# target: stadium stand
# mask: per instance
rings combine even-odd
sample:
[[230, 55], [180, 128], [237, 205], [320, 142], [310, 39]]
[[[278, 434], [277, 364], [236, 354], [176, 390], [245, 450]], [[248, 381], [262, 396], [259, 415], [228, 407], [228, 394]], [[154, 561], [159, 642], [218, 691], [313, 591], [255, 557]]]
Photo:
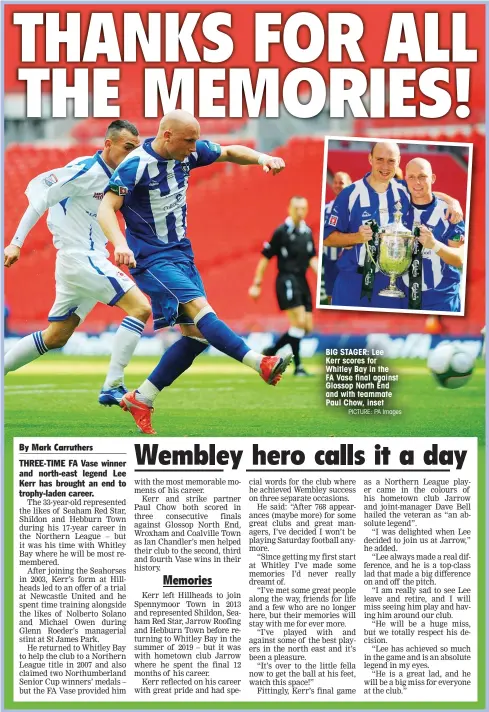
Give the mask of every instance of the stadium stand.
[[[237, 119], [224, 118], [220, 119], [202, 119], [200, 122], [202, 136], [213, 135], [213, 136], [239, 134], [240, 129], [242, 130], [246, 122], [246, 119]], [[142, 136], [155, 136], [158, 130], [159, 119], [140, 118], [143, 112], [141, 108], [136, 108], [130, 100], [125, 103], [121, 102], [120, 116], [136, 124]], [[79, 141], [89, 141], [104, 136], [107, 124], [107, 119], [102, 119], [90, 118], [77, 123], [71, 131], [71, 136]]]
[[[411, 146], [401, 145], [401, 165], [403, 169], [411, 158], [418, 157], [424, 158], [431, 162], [434, 171], [437, 177], [435, 189], [445, 192], [458, 198], [465, 212], [467, 181], [467, 168], [462, 165], [451, 155], [447, 153], [420, 151]], [[328, 171], [334, 173], [341, 170], [347, 172], [355, 181], [369, 171], [366, 151], [342, 150], [328, 150]]]

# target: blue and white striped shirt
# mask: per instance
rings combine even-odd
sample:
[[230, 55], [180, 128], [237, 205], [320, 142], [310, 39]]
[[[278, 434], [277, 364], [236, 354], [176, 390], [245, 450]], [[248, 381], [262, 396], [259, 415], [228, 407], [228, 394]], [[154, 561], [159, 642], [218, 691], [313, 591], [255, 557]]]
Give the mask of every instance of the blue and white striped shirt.
[[[435, 196], [428, 206], [417, 206], [413, 204], [404, 222], [408, 228], [412, 229], [415, 223], [424, 225], [430, 229], [437, 240], [446, 246], [449, 242], [464, 243], [465, 225], [463, 221], [453, 225], [444, 217], [448, 206], [443, 200]], [[432, 249], [423, 248], [423, 282], [422, 286], [423, 292], [435, 290], [439, 293], [445, 293], [449, 296], [458, 293], [461, 273], [457, 268], [446, 263]], [[403, 280], [407, 285], [409, 282], [409, 275], [404, 275]]]
[[138, 269], [148, 267], [163, 256], [171, 260], [193, 260], [193, 254], [190, 242], [186, 235], [187, 227], [187, 208], [186, 197], [190, 170], [213, 163], [221, 154], [220, 145], [200, 139], [196, 144], [196, 151], [182, 161], [164, 158], [153, 150], [151, 144], [154, 138], [149, 138], [120, 164], [114, 173], [106, 190], [110, 190], [123, 197], [124, 201], [121, 210], [126, 223], [126, 237], [138, 263]]
[[[377, 193], [369, 184], [367, 180], [369, 173], [361, 179], [344, 188], [335, 200], [329, 218], [324, 227], [324, 235], [325, 245], [328, 246], [327, 239], [332, 232], [354, 233], [358, 231], [359, 227], [373, 219], [380, 226], [384, 226], [394, 221], [395, 205], [400, 202], [403, 216], [406, 216], [410, 208], [410, 196], [405, 183], [392, 179], [387, 190], [383, 193]], [[348, 271], [356, 271], [358, 267], [364, 264], [366, 248], [364, 244], [357, 244], [352, 249], [343, 251], [337, 261], [338, 269]]]
[[[330, 247], [325, 243], [323, 247], [323, 253], [325, 258], [333, 262], [335, 262], [338, 258], [338, 254], [341, 250], [341, 248], [335, 247]], [[326, 226], [332, 211], [334, 200], [332, 200], [325, 204], [324, 221], [324, 225]]]

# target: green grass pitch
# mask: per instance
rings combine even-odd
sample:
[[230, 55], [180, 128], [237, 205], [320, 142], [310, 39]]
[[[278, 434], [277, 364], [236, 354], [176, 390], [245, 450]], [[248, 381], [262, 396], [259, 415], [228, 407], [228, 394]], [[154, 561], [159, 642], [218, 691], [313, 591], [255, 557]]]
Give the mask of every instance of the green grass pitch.
[[[319, 357], [306, 361], [305, 365], [314, 375], [309, 378], [294, 378], [292, 367], [277, 387], [269, 387], [251, 370], [226, 358], [202, 356], [193, 367], [158, 398], [153, 422], [159, 437], [279, 436], [286, 437], [430, 436], [434, 437], [477, 436], [484, 443], [485, 399], [485, 370], [481, 360], [466, 387], [449, 391], [436, 385], [423, 360], [418, 359], [391, 362], [393, 373], [399, 373], [399, 382], [392, 385], [394, 394], [385, 407], [404, 411], [401, 416], [369, 416], [348, 414], [347, 409], [326, 407], [323, 359]], [[108, 363], [108, 357], [75, 357], [50, 354], [5, 378], [5, 433], [8, 443], [9, 437], [76, 436], [134, 437], [140, 435], [131, 416], [117, 407], [103, 408], [96, 402]], [[133, 388], [138, 386], [153, 368], [156, 359], [134, 358], [126, 372], [126, 385]]]

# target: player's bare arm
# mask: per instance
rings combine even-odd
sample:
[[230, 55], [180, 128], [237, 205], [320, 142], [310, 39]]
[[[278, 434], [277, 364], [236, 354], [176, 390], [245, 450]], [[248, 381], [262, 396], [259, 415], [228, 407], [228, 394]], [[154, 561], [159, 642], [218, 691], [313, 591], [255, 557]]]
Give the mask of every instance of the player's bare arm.
[[268, 257], [262, 256], [259, 261], [256, 268], [253, 283], [249, 289], [248, 293], [251, 298], [256, 300], [260, 297], [261, 291], [261, 286], [265, 272], [267, 268], [269, 261]]
[[217, 162], [230, 162], [242, 165], [261, 165], [266, 173], [270, 172], [274, 175], [282, 171], [285, 167], [283, 158], [270, 156], [266, 154], [260, 153], [251, 148], [239, 145], [221, 146], [221, 155], [217, 158]]
[[373, 235], [371, 227], [367, 225], [360, 225], [358, 232], [352, 233], [344, 233], [337, 231], [332, 231], [325, 241], [325, 244], [329, 247], [344, 247], [353, 246], [357, 244], [363, 244], [368, 242], [372, 239]]
[[136, 263], [133, 252], [128, 246], [126, 239], [120, 228], [116, 213], [122, 206], [123, 202], [123, 198], [109, 191], [105, 194], [98, 211], [97, 216], [98, 221], [106, 237], [114, 245], [114, 260], [117, 265], [125, 265], [129, 267], [135, 267]]
[[447, 245], [437, 240], [429, 229], [424, 225], [420, 227], [420, 232], [419, 241], [425, 248], [434, 250], [440, 258], [442, 260], [448, 264], [457, 268], [462, 268], [464, 261], [464, 250], [461, 244], [450, 240]]

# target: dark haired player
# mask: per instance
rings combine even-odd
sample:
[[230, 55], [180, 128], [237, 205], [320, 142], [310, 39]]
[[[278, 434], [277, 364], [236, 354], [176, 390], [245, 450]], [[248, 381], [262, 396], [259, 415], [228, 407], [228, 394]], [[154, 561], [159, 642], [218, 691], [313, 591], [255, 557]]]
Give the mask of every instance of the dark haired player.
[[76, 158], [64, 167], [51, 169], [33, 179], [25, 189], [29, 205], [20, 222], [12, 241], [4, 250], [4, 265], [9, 268], [19, 260], [24, 242], [29, 232], [48, 209], [47, 223], [57, 250], [56, 269], [56, 298], [48, 317], [49, 327], [22, 338], [5, 354], [5, 373], [18, 369], [53, 349], [64, 346], [77, 327], [98, 302], [118, 306], [127, 313], [115, 335], [110, 367], [98, 401], [103, 405], [120, 405], [121, 398], [127, 391], [124, 386], [124, 371], [134, 351], [151, 312], [148, 300], [129, 277], [107, 259], [106, 239], [97, 221], [97, 213], [105, 188], [115, 169], [128, 154], [140, 145], [138, 129], [128, 121], [116, 120], [108, 126], [103, 149], [90, 156]]

